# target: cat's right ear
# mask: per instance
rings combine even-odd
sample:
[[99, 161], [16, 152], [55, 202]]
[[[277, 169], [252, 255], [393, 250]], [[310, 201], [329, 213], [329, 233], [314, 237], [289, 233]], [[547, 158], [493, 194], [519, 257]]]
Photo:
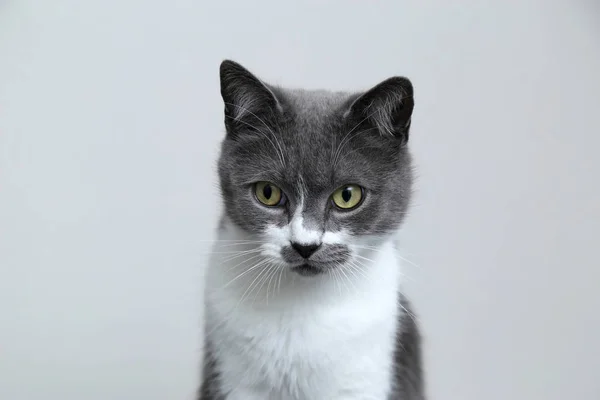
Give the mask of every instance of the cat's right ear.
[[414, 106], [413, 86], [408, 78], [397, 76], [388, 79], [380, 83], [371, 89], [354, 99], [346, 112], [345, 116], [354, 119], [355, 123], [360, 123], [368, 120], [378, 129], [381, 135], [394, 137], [404, 144], [408, 141], [411, 118]]
[[241, 131], [260, 131], [265, 128], [266, 121], [276, 114], [282, 112], [282, 108], [276, 96], [268, 86], [238, 63], [230, 60], [224, 60], [220, 66], [220, 86], [225, 108], [225, 124], [228, 136], [235, 138]]

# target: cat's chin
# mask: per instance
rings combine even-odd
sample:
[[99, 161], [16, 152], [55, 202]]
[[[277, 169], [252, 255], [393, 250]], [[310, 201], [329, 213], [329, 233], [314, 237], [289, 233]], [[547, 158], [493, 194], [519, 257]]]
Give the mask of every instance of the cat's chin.
[[292, 271], [302, 276], [309, 277], [319, 275], [325, 272], [323, 268], [315, 266], [306, 263], [301, 265], [297, 266], [291, 268]]

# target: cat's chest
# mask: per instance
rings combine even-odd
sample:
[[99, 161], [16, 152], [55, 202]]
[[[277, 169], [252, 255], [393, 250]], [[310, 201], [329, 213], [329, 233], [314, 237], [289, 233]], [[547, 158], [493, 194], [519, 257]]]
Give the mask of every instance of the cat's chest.
[[[224, 372], [229, 382], [236, 385], [242, 382], [247, 386], [268, 388], [270, 395], [278, 399], [318, 399], [331, 390], [331, 397], [341, 388], [356, 388], [360, 391], [373, 384], [384, 385], [389, 369], [395, 326], [392, 319], [379, 322], [365, 330], [360, 324], [361, 318], [350, 319], [339, 313], [338, 317], [326, 314], [255, 316], [243, 315], [233, 319], [212, 337], [219, 341], [218, 346]], [[378, 376], [369, 378], [370, 373]], [[253, 324], [246, 323], [254, 320]]]
[[222, 337], [231, 348], [235, 348], [238, 354], [245, 357], [248, 362], [276, 364], [275, 368], [286, 370], [301, 366], [313, 369], [337, 361], [347, 353], [348, 348], [354, 345], [362, 339], [356, 334], [357, 330], [352, 320], [341, 318], [334, 318], [316, 313], [312, 313], [292, 313], [280, 315], [268, 315], [257, 313], [253, 316], [248, 313], [235, 317], [231, 324], [225, 327]]

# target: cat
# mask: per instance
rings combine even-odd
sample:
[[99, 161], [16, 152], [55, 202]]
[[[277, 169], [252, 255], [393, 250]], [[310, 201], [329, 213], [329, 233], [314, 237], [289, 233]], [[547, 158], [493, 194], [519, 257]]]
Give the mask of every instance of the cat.
[[394, 242], [409, 207], [412, 191], [413, 169], [407, 144], [414, 104], [412, 83], [405, 77], [392, 77], [361, 93], [286, 89], [265, 83], [235, 61], [224, 60], [220, 67], [220, 88], [224, 104], [226, 134], [222, 142], [218, 171], [224, 210], [206, 272], [204, 361], [199, 400], [417, 400], [425, 399], [419, 331], [408, 301], [400, 292], [402, 274]]

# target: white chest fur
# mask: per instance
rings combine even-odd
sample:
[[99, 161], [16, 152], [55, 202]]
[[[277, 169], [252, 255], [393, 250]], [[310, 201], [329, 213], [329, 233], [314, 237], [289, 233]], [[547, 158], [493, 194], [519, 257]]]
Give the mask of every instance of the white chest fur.
[[[253, 289], [253, 296], [248, 296], [248, 290], [256, 276], [240, 277], [236, 267], [241, 259], [228, 260], [227, 256], [215, 253], [208, 266], [206, 284], [206, 303], [207, 333], [212, 344], [214, 354], [218, 361], [222, 391], [229, 394], [228, 399], [259, 400], [378, 400], [385, 399], [391, 385], [392, 362], [398, 319], [397, 297], [401, 274], [394, 247], [391, 242], [385, 242], [374, 252], [359, 273], [355, 270], [331, 276], [301, 277], [289, 271], [274, 283]], [[221, 239], [232, 240], [231, 233], [222, 233]]]

